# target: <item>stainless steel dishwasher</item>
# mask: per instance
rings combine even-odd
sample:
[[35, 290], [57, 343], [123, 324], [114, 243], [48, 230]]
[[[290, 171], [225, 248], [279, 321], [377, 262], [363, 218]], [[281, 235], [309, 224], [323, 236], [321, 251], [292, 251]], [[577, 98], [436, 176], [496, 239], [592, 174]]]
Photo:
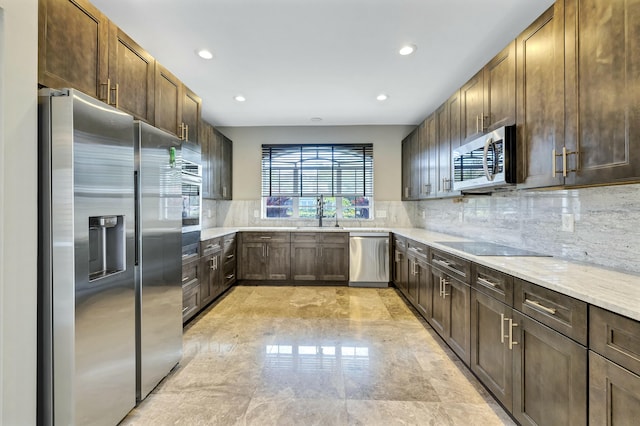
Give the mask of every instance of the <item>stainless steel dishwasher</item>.
[[387, 232], [350, 232], [350, 275], [349, 286], [362, 287], [388, 287], [390, 276], [389, 245], [390, 234]]

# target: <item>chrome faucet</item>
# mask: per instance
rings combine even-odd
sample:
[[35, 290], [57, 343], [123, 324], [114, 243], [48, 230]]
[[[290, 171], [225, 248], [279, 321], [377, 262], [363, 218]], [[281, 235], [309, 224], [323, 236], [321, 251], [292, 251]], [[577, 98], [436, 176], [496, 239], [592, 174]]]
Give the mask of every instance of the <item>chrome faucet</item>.
[[319, 221], [318, 226], [321, 227], [323, 226], [322, 221], [324, 214], [324, 202], [323, 195], [320, 195], [317, 199], [317, 206], [316, 215]]

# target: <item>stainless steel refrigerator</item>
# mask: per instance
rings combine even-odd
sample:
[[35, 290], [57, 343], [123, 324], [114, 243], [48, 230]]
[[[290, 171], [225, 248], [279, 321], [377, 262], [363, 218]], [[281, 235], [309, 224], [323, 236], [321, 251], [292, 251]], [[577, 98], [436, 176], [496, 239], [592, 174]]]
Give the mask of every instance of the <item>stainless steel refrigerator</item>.
[[142, 122], [135, 121], [136, 180], [137, 252], [136, 296], [138, 301], [136, 314], [137, 328], [137, 400], [143, 400], [178, 362], [182, 355], [182, 206], [181, 165], [181, 142], [176, 137]]
[[[136, 174], [135, 126], [131, 116], [74, 90], [43, 90], [39, 94], [40, 167], [39, 208], [39, 239], [38, 424], [75, 425], [115, 425], [136, 405], [137, 388], [136, 378], [149, 376], [144, 366], [157, 363], [136, 362], [136, 342], [161, 341], [176, 346], [176, 327], [181, 325], [182, 300], [171, 300], [175, 292], [152, 289], [153, 275], [162, 274], [164, 282], [175, 281], [176, 288], [180, 288], [180, 273], [163, 266], [160, 273], [152, 254], [144, 254], [145, 239], [136, 237], [137, 228], [142, 233], [156, 225], [143, 208], [136, 210], [136, 194], [142, 202], [150, 190], [136, 187], [136, 177], [145, 180], [145, 165], [139, 167]], [[170, 327], [162, 320], [167, 337], [157, 335], [159, 328], [149, 326], [150, 321], [144, 315], [146, 294], [157, 294], [168, 318], [175, 316], [167, 306], [172, 305], [178, 314], [176, 324]], [[179, 177], [179, 152], [168, 148], [164, 157], [168, 173], [160, 174], [161, 184], [156, 185], [161, 194], [171, 194], [181, 185], [168, 180], [175, 168]], [[178, 347], [156, 351], [148, 344], [137, 353], [151, 359], [174, 360], [181, 352], [181, 337]], [[180, 238], [162, 235], [162, 254], [180, 264]], [[158, 202], [155, 208], [162, 219], [181, 215], [179, 195], [173, 212], [173, 198]], [[175, 240], [175, 246], [163, 246]], [[148, 281], [150, 292], [143, 289]], [[142, 149], [139, 158], [146, 158]]]

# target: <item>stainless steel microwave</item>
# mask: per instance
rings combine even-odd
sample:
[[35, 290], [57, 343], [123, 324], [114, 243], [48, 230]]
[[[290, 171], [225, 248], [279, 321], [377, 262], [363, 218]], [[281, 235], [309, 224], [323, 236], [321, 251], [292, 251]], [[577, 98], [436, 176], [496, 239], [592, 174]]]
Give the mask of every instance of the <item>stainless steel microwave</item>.
[[504, 126], [482, 136], [458, 148], [454, 149], [452, 153], [453, 163], [454, 190], [465, 192], [489, 192], [494, 189], [513, 187], [517, 182], [516, 165], [517, 161], [516, 152], [516, 131], [515, 126]]

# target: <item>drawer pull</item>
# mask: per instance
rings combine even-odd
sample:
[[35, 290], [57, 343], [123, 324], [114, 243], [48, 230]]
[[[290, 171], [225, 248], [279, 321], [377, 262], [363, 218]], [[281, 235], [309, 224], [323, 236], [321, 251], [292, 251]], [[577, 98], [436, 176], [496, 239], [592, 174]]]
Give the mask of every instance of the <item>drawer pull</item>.
[[269, 236], [261, 236], [260, 239], [270, 239], [273, 237]]
[[189, 308], [188, 306], [186, 307], [184, 307], [182, 311], [183, 315]]
[[535, 309], [540, 310], [551, 315], [555, 315], [557, 310], [553, 308], [549, 308], [543, 305], [536, 301], [528, 299], [525, 299], [524, 303], [534, 308]]
[[503, 313], [500, 314], [501, 322], [501, 328], [500, 335], [501, 343], [504, 344], [504, 338], [506, 337], [504, 331], [504, 326], [505, 318]]
[[233, 253], [232, 255], [228, 255], [226, 258], [229, 260], [234, 258], [234, 257]]
[[490, 288], [495, 289], [498, 285], [490, 281], [480, 277], [477, 278], [477, 283]]
[[189, 280], [191, 278], [188, 276], [183, 278], [182, 277], [182, 281], [183, 283]]
[[229, 274], [231, 275], [227, 275], [225, 278], [228, 280], [232, 279], [234, 276], [234, 274]]
[[513, 328], [518, 326], [518, 324], [514, 323], [512, 319], [508, 319], [509, 323], [509, 336], [508, 334], [509, 342], [509, 349], [511, 350], [513, 349], [513, 345], [517, 345], [519, 343], [513, 340]]

